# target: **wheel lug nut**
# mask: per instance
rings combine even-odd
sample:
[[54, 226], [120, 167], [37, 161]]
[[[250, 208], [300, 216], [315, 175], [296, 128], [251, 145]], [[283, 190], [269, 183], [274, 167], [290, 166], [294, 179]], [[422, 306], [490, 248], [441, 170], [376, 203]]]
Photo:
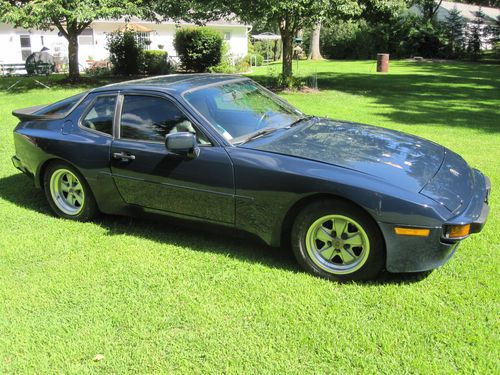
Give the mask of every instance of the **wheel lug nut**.
[[350, 245], [349, 244], [345, 244], [344, 247], [344, 249], [348, 250], [350, 247]]
[[349, 236], [345, 233], [344, 232], [341, 236], [342, 241], [343, 240], [346, 240], [348, 237]]

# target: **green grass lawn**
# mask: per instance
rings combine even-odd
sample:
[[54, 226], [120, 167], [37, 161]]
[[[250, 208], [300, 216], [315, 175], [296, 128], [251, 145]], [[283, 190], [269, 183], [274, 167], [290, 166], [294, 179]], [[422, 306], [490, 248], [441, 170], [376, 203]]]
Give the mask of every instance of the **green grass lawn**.
[[[103, 217], [92, 223], [77, 223], [53, 217], [43, 195], [9, 163], [14, 150], [11, 133], [17, 120], [9, 114], [13, 109], [50, 102], [78, 92], [99, 82], [77, 86], [59, 83], [56, 78], [42, 79], [54, 87], [46, 90], [27, 80], [10, 93], [5, 91], [13, 79], [0, 79], [0, 318], [0, 374], [9, 373], [273, 373], [499, 373], [499, 283], [500, 117], [500, 66], [481, 64], [392, 62], [389, 75], [376, 75], [373, 61], [299, 63], [299, 74], [317, 74], [319, 93], [287, 93], [282, 96], [307, 113], [373, 124], [416, 134], [442, 144], [461, 154], [470, 164], [490, 176], [493, 185], [491, 217], [483, 232], [465, 241], [451, 261], [422, 280], [399, 276], [385, 277], [378, 282], [361, 284], [340, 284], [318, 279], [300, 271], [287, 249], [273, 249], [253, 241], [234, 236], [177, 226], [162, 220]], [[251, 76], [261, 81], [280, 66], [258, 68]], [[103, 361], [93, 362], [95, 354], [104, 354]]]

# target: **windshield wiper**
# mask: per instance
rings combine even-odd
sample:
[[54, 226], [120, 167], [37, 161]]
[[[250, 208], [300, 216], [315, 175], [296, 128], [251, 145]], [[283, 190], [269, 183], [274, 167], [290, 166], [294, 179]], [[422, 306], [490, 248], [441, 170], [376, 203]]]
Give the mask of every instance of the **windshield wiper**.
[[312, 116], [302, 116], [288, 125], [287, 124], [287, 128], [290, 128], [297, 125], [303, 121], [312, 118]]
[[252, 140], [263, 136], [271, 133], [279, 129], [280, 128], [266, 128], [256, 132], [245, 138], [245, 139], [238, 143], [240, 145], [241, 145], [248, 142]]

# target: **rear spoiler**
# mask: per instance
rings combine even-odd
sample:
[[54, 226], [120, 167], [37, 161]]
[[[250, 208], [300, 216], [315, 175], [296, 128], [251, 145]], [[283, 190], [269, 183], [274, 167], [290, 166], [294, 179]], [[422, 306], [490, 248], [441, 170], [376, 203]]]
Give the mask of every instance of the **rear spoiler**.
[[13, 115], [23, 122], [23, 120], [44, 119], [50, 119], [57, 118], [57, 116], [43, 115], [38, 115], [34, 114], [34, 113], [43, 108], [47, 106], [47, 104], [43, 104], [45, 105], [41, 105], [35, 106], [19, 109], [12, 111], [12, 115]]

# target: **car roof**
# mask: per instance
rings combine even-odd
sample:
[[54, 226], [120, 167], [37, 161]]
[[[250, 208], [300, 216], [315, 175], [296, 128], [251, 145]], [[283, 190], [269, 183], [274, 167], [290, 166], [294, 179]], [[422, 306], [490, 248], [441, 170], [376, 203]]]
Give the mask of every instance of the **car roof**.
[[103, 91], [107, 91], [111, 89], [118, 90], [140, 89], [145, 90], [166, 91], [170, 93], [179, 95], [186, 91], [208, 85], [239, 79], [248, 79], [240, 75], [201, 73], [196, 74], [177, 74], [153, 77], [128, 81], [107, 85], [93, 90], [94, 92]]

